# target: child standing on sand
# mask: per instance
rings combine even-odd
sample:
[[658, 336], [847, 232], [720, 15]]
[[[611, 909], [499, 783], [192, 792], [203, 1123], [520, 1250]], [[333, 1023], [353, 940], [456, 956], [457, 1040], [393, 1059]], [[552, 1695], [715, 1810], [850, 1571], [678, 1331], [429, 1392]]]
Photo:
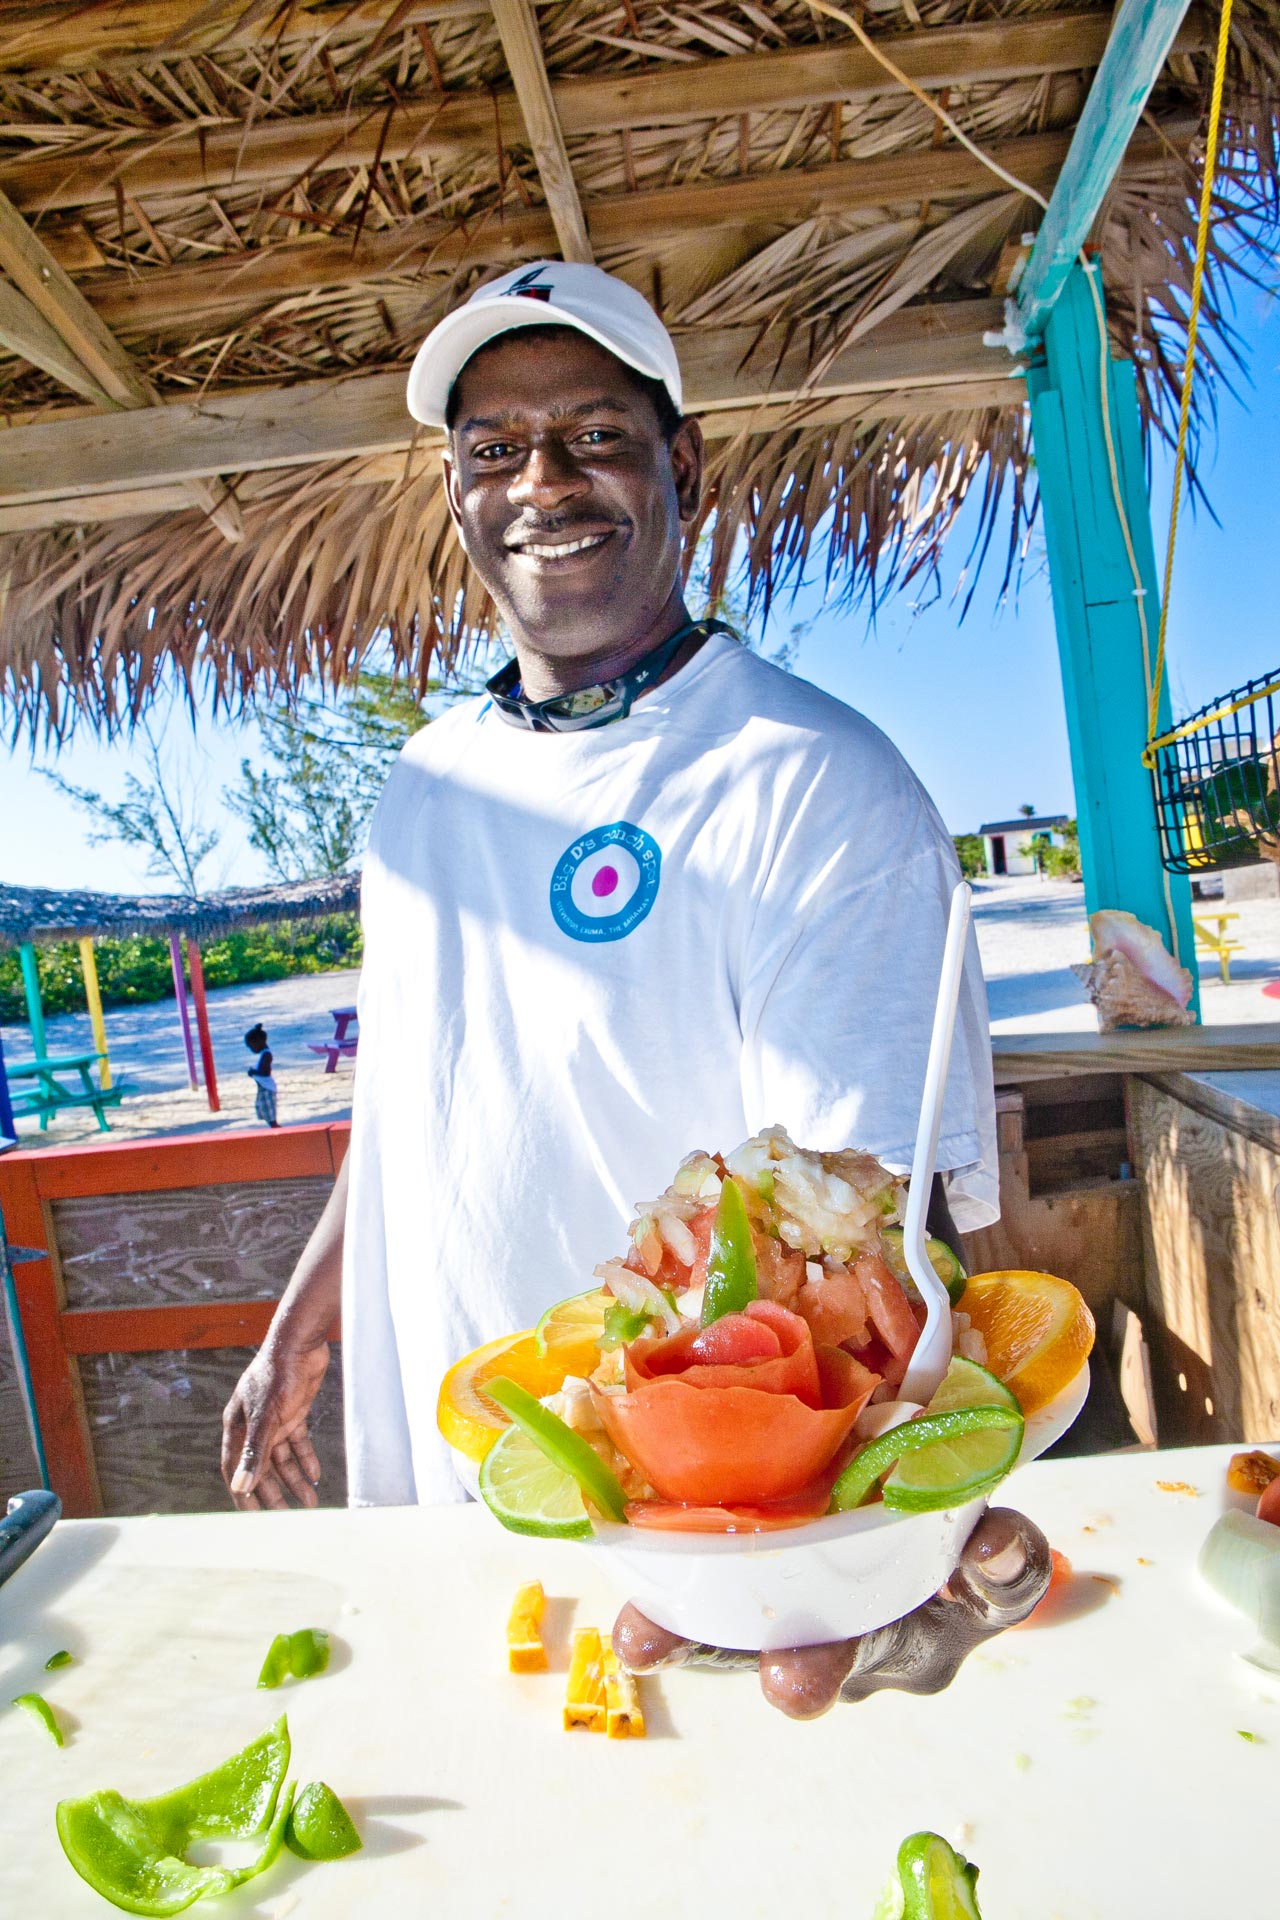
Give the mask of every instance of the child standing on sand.
[[269, 1047], [268, 1034], [260, 1022], [244, 1035], [246, 1045], [257, 1057], [248, 1074], [255, 1084], [255, 1115], [266, 1125], [273, 1128], [277, 1126], [277, 1088], [273, 1073], [273, 1057]]

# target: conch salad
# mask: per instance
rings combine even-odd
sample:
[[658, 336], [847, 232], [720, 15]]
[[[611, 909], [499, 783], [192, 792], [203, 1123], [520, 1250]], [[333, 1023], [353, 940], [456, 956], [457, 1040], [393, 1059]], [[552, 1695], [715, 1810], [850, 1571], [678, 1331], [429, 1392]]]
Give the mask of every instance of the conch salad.
[[[826, 1512], [834, 1480], [859, 1443], [881, 1431], [918, 1339], [925, 1312], [903, 1263], [900, 1225], [906, 1188], [871, 1155], [851, 1150], [824, 1153], [797, 1148], [782, 1128], [773, 1126], [728, 1154], [690, 1153], [665, 1192], [636, 1210], [625, 1257], [604, 1261], [594, 1276], [610, 1300], [603, 1314], [600, 1363], [589, 1377], [572, 1377], [542, 1403], [594, 1449], [620, 1481], [632, 1524], [694, 1527], [791, 1525]], [[985, 1359], [981, 1336], [955, 1315], [955, 1351], [980, 1362]], [[956, 1257], [935, 1242], [938, 1257], [962, 1277]]]

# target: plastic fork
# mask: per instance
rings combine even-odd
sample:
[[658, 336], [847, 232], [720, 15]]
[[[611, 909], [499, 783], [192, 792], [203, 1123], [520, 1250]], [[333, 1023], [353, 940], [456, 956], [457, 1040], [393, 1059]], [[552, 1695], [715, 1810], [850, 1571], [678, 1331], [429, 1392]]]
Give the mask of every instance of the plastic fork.
[[961, 881], [952, 897], [912, 1166], [904, 1228], [904, 1254], [907, 1267], [925, 1303], [928, 1314], [898, 1394], [902, 1400], [927, 1405], [947, 1372], [953, 1350], [950, 1296], [928, 1258], [926, 1219], [937, 1154], [971, 910], [971, 888]]

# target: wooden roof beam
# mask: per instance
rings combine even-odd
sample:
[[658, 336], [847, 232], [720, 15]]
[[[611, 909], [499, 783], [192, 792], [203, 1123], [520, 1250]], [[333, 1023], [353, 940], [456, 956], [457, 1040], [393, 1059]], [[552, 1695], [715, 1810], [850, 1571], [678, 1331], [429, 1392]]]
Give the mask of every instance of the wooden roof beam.
[[[42, 156], [0, 163], [0, 186], [26, 214], [114, 202], [117, 180], [134, 196], [178, 196], [288, 179], [312, 171], [370, 166], [376, 158], [450, 157], [492, 147], [496, 126], [507, 145], [529, 141], [515, 93], [491, 94], [477, 90], [404, 102], [389, 118], [382, 108], [181, 131], [93, 154]], [[655, 125], [677, 125], [765, 110], [869, 99], [894, 90], [897, 84], [861, 46], [849, 41], [771, 53], [735, 55], [637, 74], [563, 80], [550, 86], [556, 113], [565, 137]], [[1109, 35], [1107, 14], [1030, 17], [886, 36], [883, 47], [912, 79], [930, 90], [1095, 68]], [[1174, 52], [1202, 52], [1212, 41], [1202, 16], [1192, 15], [1174, 43]]]
[[[106, 405], [128, 410], [150, 410], [156, 398], [152, 389], [94, 309], [7, 198], [0, 191], [0, 264], [36, 317], [59, 338], [88, 379], [91, 396], [101, 398]], [[228, 541], [243, 539], [243, 529], [234, 499], [223, 484], [201, 477], [190, 484], [191, 500], [208, 513]], [[85, 381], [67, 377], [66, 384], [83, 394]], [[55, 369], [43, 360], [47, 372]]]
[[594, 257], [542, 53], [536, 22], [530, 0], [491, 0], [492, 10], [523, 117], [562, 256], [566, 261], [592, 264]]
[[99, 405], [109, 404], [107, 396], [60, 335], [34, 306], [7, 281], [0, 281], [0, 346], [48, 374], [61, 385]]
[[[329, 286], [349, 288], [414, 272], [424, 266], [447, 271], [460, 264], [486, 262], [498, 267], [551, 251], [558, 236], [547, 209], [535, 208], [460, 225], [439, 219], [406, 222], [397, 228], [365, 235], [354, 252], [346, 239], [311, 240], [139, 275], [104, 270], [81, 277], [80, 285], [106, 322], [125, 333], [180, 337], [183, 331]], [[1001, 190], [988, 169], [961, 147], [912, 151], [872, 161], [849, 162], [588, 199], [581, 204], [594, 253], [720, 227], [803, 220], [955, 194]], [[1072, 136], [1065, 130], [996, 142], [989, 151], [1006, 168], [1044, 192], [1052, 189]], [[1147, 164], [1186, 148], [1198, 131], [1198, 121], [1188, 117], [1136, 133], [1125, 163]]]
[[[818, 394], [794, 424], [807, 426], [837, 424], [849, 421], [912, 420], [931, 416], [1021, 407], [1027, 398], [1024, 379], [1006, 376], [927, 387], [897, 386], [854, 393]], [[0, 534], [35, 531], [64, 526], [85, 526], [128, 518], [153, 517], [181, 511], [191, 503], [185, 489], [178, 484], [0, 505]], [[395, 487], [439, 468], [441, 443], [431, 440], [409, 455], [402, 451], [380, 453], [361, 462], [349, 477], [351, 486]], [[702, 415], [703, 429], [708, 441], [722, 440], [742, 432], [770, 431], [785, 423], [783, 405], [722, 408]]]
[[[0, 71], [80, 71], [214, 51], [320, 39], [336, 44], [370, 35], [386, 23], [393, 0], [329, 0], [329, 4], [295, 4], [289, 7], [250, 8], [244, 0], [221, 0], [221, 4], [199, 4], [199, 0], [118, 0], [96, 7], [90, 22], [83, 7], [69, 5], [67, 0], [23, 6], [21, 20], [9, 20], [0, 32]], [[403, 26], [472, 17], [487, 12], [485, 0], [417, 0], [402, 17]], [[535, 5], [549, 5], [552, 0], [533, 0]]]
[[[408, 450], [415, 430], [405, 406], [405, 372], [324, 381], [170, 403], [147, 413], [92, 414], [0, 432], [0, 505], [14, 506], [37, 499], [67, 499], [131, 488], [168, 486], [223, 474]], [[1000, 379], [1010, 365], [1002, 350], [985, 346], [984, 335], [1003, 323], [1003, 306], [997, 299], [900, 308], [891, 329], [869, 335], [837, 357], [815, 389], [816, 396], [902, 388], [943, 388]], [[689, 409], [696, 412], [789, 402], [802, 390], [807, 369], [806, 349], [794, 341], [779, 362], [750, 326], [692, 333], [677, 339]]]

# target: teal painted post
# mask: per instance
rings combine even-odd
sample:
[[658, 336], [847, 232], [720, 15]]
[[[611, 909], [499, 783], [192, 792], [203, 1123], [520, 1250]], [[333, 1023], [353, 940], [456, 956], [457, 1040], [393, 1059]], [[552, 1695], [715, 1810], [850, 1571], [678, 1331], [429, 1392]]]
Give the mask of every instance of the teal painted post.
[[46, 1058], [47, 1050], [44, 1017], [40, 993], [35, 949], [31, 942], [20, 945], [19, 954], [34, 1055], [38, 1058]]
[[[1197, 981], [1189, 881], [1162, 868], [1150, 774], [1140, 760], [1147, 736], [1148, 700], [1138, 603], [1112, 487], [1101, 400], [1101, 362], [1097, 316], [1083, 267], [1074, 267], [1044, 329], [1043, 353], [1027, 371], [1033, 434], [1063, 682], [1088, 910], [1121, 907], [1156, 929]], [[1159, 621], [1158, 583], [1146, 488], [1134, 366], [1107, 355], [1108, 391], [1121, 494], [1142, 581], [1152, 664]], [[1171, 724], [1164, 695], [1159, 725]]]

